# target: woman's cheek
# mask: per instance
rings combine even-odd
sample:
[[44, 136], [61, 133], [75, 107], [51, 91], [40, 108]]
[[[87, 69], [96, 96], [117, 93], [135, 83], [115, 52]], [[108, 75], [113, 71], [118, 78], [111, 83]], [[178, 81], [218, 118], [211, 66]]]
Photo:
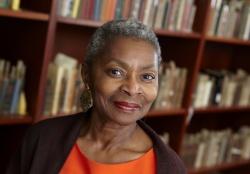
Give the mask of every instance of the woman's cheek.
[[145, 88], [145, 94], [148, 101], [148, 102], [152, 102], [156, 99], [158, 92], [158, 86], [159, 85], [155, 84], [154, 85], [146, 87]]

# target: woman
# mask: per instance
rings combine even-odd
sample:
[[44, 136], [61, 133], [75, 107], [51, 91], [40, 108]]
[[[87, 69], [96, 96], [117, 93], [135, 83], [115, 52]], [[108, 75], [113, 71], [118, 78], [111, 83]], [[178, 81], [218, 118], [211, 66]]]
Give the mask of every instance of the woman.
[[29, 130], [24, 139], [21, 149], [15, 159], [12, 161], [7, 173], [38, 174], [54, 174], [58, 173], [63, 174], [84, 174], [88, 173], [99, 174], [110, 174], [114, 173], [125, 174], [182, 174], [186, 173], [184, 165], [175, 153], [161, 141], [157, 134], [142, 121], [140, 119], [146, 115], [157, 95], [158, 87], [158, 70], [161, 59], [161, 54], [158, 41], [154, 33], [141, 23], [133, 20], [118, 20], [106, 23], [97, 30], [90, 41], [85, 58], [84, 67], [82, 73], [83, 80], [87, 86], [83, 92], [83, 106], [86, 112], [60, 118], [56, 118], [43, 121], [35, 125]]

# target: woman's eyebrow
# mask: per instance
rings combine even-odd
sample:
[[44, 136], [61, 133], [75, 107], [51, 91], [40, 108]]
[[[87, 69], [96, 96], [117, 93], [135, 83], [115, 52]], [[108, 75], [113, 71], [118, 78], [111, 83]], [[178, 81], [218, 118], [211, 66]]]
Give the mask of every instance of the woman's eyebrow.
[[111, 57], [111, 61], [109, 62], [108, 63], [108, 64], [112, 63], [116, 63], [120, 65], [125, 68], [129, 68], [130, 66], [125, 62], [119, 59], [117, 59], [113, 57]]
[[[129, 68], [130, 67], [129, 64], [128, 64], [125, 62], [119, 59], [118, 59], [111, 57], [112, 60], [108, 63], [116, 63], [120, 65], [125, 68]], [[147, 66], [143, 66], [139, 67], [143, 70], [150, 69], [152, 69], [156, 67], [154, 63], [153, 64], [145, 65]]]

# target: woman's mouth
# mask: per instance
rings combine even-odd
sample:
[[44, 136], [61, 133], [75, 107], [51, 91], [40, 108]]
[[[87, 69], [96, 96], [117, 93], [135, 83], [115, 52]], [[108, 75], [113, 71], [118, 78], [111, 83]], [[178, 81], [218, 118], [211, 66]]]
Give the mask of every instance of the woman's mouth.
[[125, 101], [116, 101], [115, 100], [114, 105], [121, 110], [125, 111], [126, 112], [131, 112], [139, 110], [141, 107], [139, 104], [127, 102]]

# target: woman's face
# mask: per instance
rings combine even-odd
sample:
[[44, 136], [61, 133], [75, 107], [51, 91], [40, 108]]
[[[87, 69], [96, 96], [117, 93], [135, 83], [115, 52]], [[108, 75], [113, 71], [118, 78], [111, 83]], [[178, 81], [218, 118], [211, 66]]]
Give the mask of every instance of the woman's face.
[[146, 115], [157, 95], [158, 87], [158, 60], [156, 52], [153, 46], [145, 41], [128, 38], [117, 38], [108, 45], [104, 54], [97, 58], [93, 64], [90, 74], [90, 81], [89, 83], [92, 93], [94, 104], [93, 110], [103, 119], [113, 122], [120, 125], [126, 125], [134, 123], [139, 119]]

